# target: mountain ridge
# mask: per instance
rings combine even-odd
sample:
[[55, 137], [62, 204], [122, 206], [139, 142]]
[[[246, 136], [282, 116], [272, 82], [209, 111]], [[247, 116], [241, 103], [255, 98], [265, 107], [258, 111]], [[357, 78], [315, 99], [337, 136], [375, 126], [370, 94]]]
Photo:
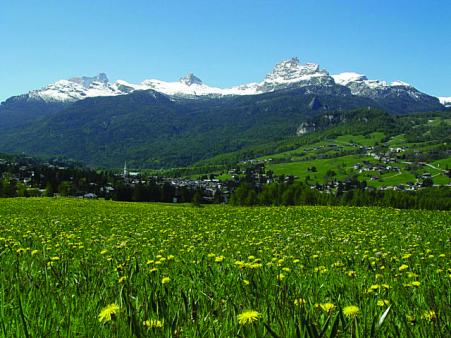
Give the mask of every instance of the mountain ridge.
[[260, 82], [247, 83], [229, 88], [223, 88], [208, 86], [200, 79], [191, 73], [177, 81], [171, 82], [155, 79], [149, 79], [137, 84], [130, 83], [123, 80], [118, 80], [111, 84], [104, 72], [92, 77], [77, 77], [66, 80], [61, 80], [43, 87], [15, 97], [19, 97], [28, 95], [28, 99], [42, 100], [48, 102], [74, 102], [89, 97], [126, 95], [134, 91], [151, 89], [172, 96], [181, 96], [195, 98], [201, 96], [209, 96], [213, 97], [235, 95], [254, 95], [282, 89], [291, 86], [308, 86], [313, 84], [326, 86], [341, 85], [350, 88], [353, 95], [368, 97], [375, 97], [389, 91], [400, 92], [405, 92], [415, 100], [423, 98], [428, 95], [420, 92], [412, 86], [402, 81], [387, 82], [378, 80], [370, 80], [363, 74], [348, 72], [330, 75], [328, 71], [320, 68], [319, 64], [311, 63], [302, 64], [297, 57], [279, 62], [273, 68]]

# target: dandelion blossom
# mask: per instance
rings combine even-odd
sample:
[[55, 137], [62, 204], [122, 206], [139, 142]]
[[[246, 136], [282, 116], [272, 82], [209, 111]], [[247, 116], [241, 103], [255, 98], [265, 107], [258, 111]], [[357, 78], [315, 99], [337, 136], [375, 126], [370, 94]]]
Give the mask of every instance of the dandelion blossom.
[[304, 305], [306, 304], [306, 300], [302, 298], [298, 298], [300, 299], [295, 299], [294, 302], [294, 304], [299, 306]]
[[163, 277], [161, 281], [162, 284], [168, 284], [170, 282], [170, 278], [168, 277]]
[[390, 301], [386, 299], [381, 299], [383, 300], [378, 300], [377, 303], [378, 306], [382, 307], [390, 305]]
[[159, 320], [155, 319], [151, 319], [153, 320], [147, 320], [143, 322], [143, 325], [148, 328], [162, 328], [163, 326], [163, 322]]
[[351, 305], [352, 306], [347, 306], [343, 308], [343, 314], [347, 317], [353, 317], [357, 316], [360, 311], [359, 307]]
[[399, 271], [402, 271], [408, 269], [408, 265], [404, 264], [403, 264], [399, 267]]
[[335, 307], [336, 306], [332, 303], [323, 303], [321, 304], [316, 304], [315, 307], [319, 308], [328, 313], [330, 313]]
[[111, 304], [102, 309], [98, 317], [99, 322], [104, 323], [106, 323], [110, 321], [115, 319], [116, 315], [120, 309], [120, 308], [117, 304], [113, 303], [114, 304]]
[[421, 317], [423, 319], [430, 321], [435, 321], [437, 320], [437, 316], [435, 311], [433, 310], [427, 310], [429, 311], [424, 311]]
[[251, 324], [261, 318], [261, 314], [259, 312], [252, 310], [247, 310], [249, 311], [245, 311], [238, 315], [238, 320], [241, 325]]

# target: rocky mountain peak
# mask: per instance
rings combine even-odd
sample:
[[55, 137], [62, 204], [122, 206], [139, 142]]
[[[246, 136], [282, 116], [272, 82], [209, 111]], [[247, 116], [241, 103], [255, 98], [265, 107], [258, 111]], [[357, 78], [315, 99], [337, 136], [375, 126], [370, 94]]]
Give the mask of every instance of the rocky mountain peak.
[[301, 64], [297, 57], [293, 57], [293, 58], [283, 61], [275, 65], [271, 73], [267, 74], [265, 81], [268, 82], [288, 82], [295, 81], [309, 75], [328, 75], [327, 71], [321, 70], [318, 64], [311, 63]]
[[75, 77], [68, 80], [68, 81], [82, 85], [85, 88], [89, 88], [92, 84], [94, 82], [98, 82], [104, 84], [102, 85], [107, 85], [109, 82], [107, 75], [104, 73], [99, 73], [98, 75], [91, 77], [84, 76], [80, 77]]
[[190, 73], [185, 76], [179, 79], [181, 80], [178, 80], [182, 83], [187, 84], [185, 85], [190, 86], [194, 84], [201, 85], [202, 85], [202, 81], [192, 73]]

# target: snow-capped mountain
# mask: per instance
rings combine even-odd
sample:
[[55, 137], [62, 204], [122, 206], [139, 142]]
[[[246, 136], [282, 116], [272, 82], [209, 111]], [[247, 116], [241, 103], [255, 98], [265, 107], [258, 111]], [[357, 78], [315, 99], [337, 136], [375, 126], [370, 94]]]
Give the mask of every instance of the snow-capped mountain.
[[[346, 95], [352, 95], [379, 100], [391, 101], [397, 100], [405, 105], [411, 105], [415, 102], [426, 102], [427, 107], [440, 106], [438, 100], [417, 90], [412, 86], [402, 81], [388, 82], [376, 80], [369, 80], [365, 75], [349, 72], [331, 75], [317, 64], [311, 63], [301, 64], [298, 58], [292, 58], [276, 64], [272, 71], [260, 82], [249, 83], [229, 88], [219, 88], [206, 85], [197, 77], [191, 73], [174, 82], [168, 82], [156, 79], [148, 79], [136, 85], [123, 80], [119, 80], [113, 83], [109, 82], [106, 74], [102, 73], [93, 77], [79, 77], [58, 81], [45, 87], [14, 98], [29, 101], [37, 100], [51, 103], [60, 102], [68, 103], [91, 97], [125, 95], [138, 90], [153, 90], [174, 97], [194, 98], [199, 97], [218, 97], [236, 95], [255, 95], [290, 88], [307, 88], [305, 93], [312, 94]], [[381, 108], [387, 108], [382, 103]]]
[[446, 107], [451, 107], [451, 97], [438, 97], [439, 100], [441, 104], [445, 106]]
[[122, 92], [118, 91], [115, 86], [110, 84], [106, 74], [101, 73], [93, 77], [77, 77], [66, 80], [60, 80], [41, 89], [32, 91], [27, 94], [30, 99], [41, 99], [47, 102], [57, 101], [58, 102], [71, 102], [83, 99], [88, 97], [111, 96], [122, 94]]
[[387, 83], [386, 81], [374, 80], [369, 80], [365, 75], [352, 72], [346, 72], [334, 75], [333, 76], [336, 83], [350, 88], [352, 94], [354, 95], [372, 98], [380, 98], [381, 96], [396, 95], [400, 96], [407, 95], [411, 97], [412, 99], [417, 100], [421, 99], [424, 94], [420, 92], [409, 84], [402, 81], [395, 81], [391, 83]]
[[266, 75], [265, 79], [258, 83], [250, 83], [228, 88], [219, 88], [206, 85], [197, 77], [191, 73], [174, 82], [168, 82], [156, 79], [148, 79], [136, 85], [123, 80], [119, 80], [113, 83], [109, 82], [106, 74], [102, 73], [93, 77], [79, 77], [58, 81], [43, 88], [25, 94], [31, 99], [41, 99], [48, 102], [54, 101], [67, 102], [72, 102], [89, 97], [124, 95], [137, 90], [153, 90], [167, 95], [174, 96], [194, 97], [203, 96], [253, 95], [268, 92], [295, 85], [299, 87], [311, 85], [333, 85], [334, 81], [327, 71], [320, 69], [319, 65], [310, 63], [304, 65], [300, 63], [298, 57], [278, 63], [270, 73]]

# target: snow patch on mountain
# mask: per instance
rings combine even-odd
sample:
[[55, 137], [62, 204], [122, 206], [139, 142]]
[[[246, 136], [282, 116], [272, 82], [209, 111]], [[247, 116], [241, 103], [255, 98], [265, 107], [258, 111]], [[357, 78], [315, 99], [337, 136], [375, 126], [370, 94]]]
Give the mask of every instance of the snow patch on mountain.
[[446, 107], [451, 107], [451, 97], [438, 97], [439, 100], [441, 104], [445, 106]]

